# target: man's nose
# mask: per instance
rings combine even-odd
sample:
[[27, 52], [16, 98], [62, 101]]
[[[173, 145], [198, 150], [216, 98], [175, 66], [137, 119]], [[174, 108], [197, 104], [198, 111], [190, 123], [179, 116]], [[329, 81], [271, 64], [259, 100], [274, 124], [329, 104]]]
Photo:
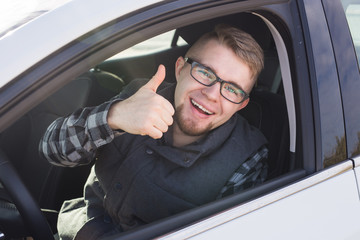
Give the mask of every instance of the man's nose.
[[217, 101], [219, 99], [220, 95], [220, 89], [221, 85], [218, 81], [217, 83], [211, 86], [204, 87], [202, 90], [202, 93], [207, 96], [208, 99], [212, 101]]

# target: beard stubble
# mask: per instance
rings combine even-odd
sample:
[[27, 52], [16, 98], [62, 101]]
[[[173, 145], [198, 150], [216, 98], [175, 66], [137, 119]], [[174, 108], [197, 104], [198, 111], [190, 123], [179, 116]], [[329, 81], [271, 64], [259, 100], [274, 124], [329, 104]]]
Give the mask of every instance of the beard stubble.
[[184, 104], [182, 104], [176, 108], [175, 112], [174, 119], [178, 126], [181, 131], [186, 134], [190, 136], [200, 136], [205, 134], [209, 132], [212, 128], [213, 124], [210, 123], [205, 126], [198, 126], [202, 124], [200, 122], [196, 122], [184, 114]]

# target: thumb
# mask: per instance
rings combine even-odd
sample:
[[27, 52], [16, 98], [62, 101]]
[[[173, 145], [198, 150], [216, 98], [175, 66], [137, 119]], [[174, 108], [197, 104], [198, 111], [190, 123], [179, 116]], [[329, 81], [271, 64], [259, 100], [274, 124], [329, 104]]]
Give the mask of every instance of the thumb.
[[156, 73], [150, 80], [147, 84], [143, 85], [145, 86], [143, 87], [151, 90], [155, 92], [157, 91], [157, 89], [163, 81], [165, 78], [166, 73], [165, 66], [161, 64], [160, 64]]

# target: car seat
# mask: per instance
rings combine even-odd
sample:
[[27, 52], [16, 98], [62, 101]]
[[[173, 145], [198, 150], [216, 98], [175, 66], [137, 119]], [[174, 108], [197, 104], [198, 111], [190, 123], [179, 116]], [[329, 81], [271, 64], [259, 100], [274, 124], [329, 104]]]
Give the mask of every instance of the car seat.
[[268, 175], [268, 180], [281, 175], [289, 171], [289, 162], [290, 158], [289, 153], [289, 127], [287, 114], [287, 110], [284, 97], [261, 89], [254, 89], [250, 96], [250, 102], [246, 107], [239, 111], [239, 114], [243, 116], [252, 125], [258, 128], [268, 140], [268, 147], [269, 151], [267, 163], [269, 168]]
[[[42, 209], [50, 209], [55, 210], [55, 214], [48, 215], [50, 223], [54, 231], [56, 231], [56, 211], [60, 209], [62, 202], [66, 199], [72, 198], [80, 196], [91, 166], [83, 166], [76, 168], [65, 168], [51, 165], [44, 159], [39, 156], [38, 149], [39, 142], [47, 128], [58, 117], [65, 116], [82, 107], [86, 106], [99, 104], [109, 99], [121, 91], [124, 83], [121, 79], [110, 73], [95, 69], [84, 74], [72, 81], [54, 94], [35, 107], [24, 116], [3, 132], [0, 135], [0, 144], [1, 148], [15, 167], [29, 191]], [[22, 222], [20, 216], [10, 198], [0, 184], [0, 207], [1, 223], [4, 223], [8, 232], [14, 233], [20, 236], [24, 232]]]
[[[79, 197], [81, 196], [83, 187], [91, 168], [91, 164], [89, 165], [81, 166], [74, 168], [66, 168], [50, 165], [47, 171], [45, 171], [47, 174], [45, 178], [46, 184], [44, 184], [39, 194], [39, 202], [41, 207], [45, 208], [58, 210], [65, 199], [69, 199]], [[82, 107], [95, 106], [100, 104], [110, 99], [119, 93], [125, 84], [122, 79], [111, 73], [99, 70], [100, 69], [92, 69], [92, 70], [82, 75], [75, 80], [76, 82], [85, 81], [88, 83], [85, 96], [80, 98], [81, 100], [81, 104], [72, 105], [71, 107], [66, 104], [63, 105], [64, 109], [56, 114], [58, 116], [52, 118], [50, 123], [59, 116], [65, 116]], [[60, 94], [44, 102], [47, 106], [41, 112], [48, 112], [48, 109], [52, 109], [56, 106], [60, 99], [69, 98], [71, 102], [77, 96], [69, 97], [69, 90], [74, 93], [83, 91], [82, 88], [76, 88], [73, 84], [62, 90]], [[37, 136], [34, 142], [38, 144], [42, 135], [46, 129], [42, 129], [38, 131], [39, 137]], [[40, 124], [40, 127], [49, 125], [47, 120], [46, 124]], [[38, 157], [38, 152], [35, 157]]]

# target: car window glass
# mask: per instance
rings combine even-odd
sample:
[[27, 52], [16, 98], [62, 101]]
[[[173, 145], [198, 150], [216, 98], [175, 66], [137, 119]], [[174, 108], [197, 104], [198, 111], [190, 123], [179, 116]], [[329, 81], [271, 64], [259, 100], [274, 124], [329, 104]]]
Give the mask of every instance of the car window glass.
[[[111, 59], [118, 59], [138, 56], [145, 55], [157, 52], [171, 48], [171, 44], [174, 37], [175, 31], [176, 30], [172, 30], [154, 37], [133, 46], [117, 54], [110, 58]], [[184, 41], [180, 36], [177, 42], [177, 46], [180, 46], [187, 45], [186, 41]]]
[[342, 0], [342, 2], [351, 33], [353, 40], [354, 45], [358, 59], [358, 63], [360, 66], [360, 0]]

